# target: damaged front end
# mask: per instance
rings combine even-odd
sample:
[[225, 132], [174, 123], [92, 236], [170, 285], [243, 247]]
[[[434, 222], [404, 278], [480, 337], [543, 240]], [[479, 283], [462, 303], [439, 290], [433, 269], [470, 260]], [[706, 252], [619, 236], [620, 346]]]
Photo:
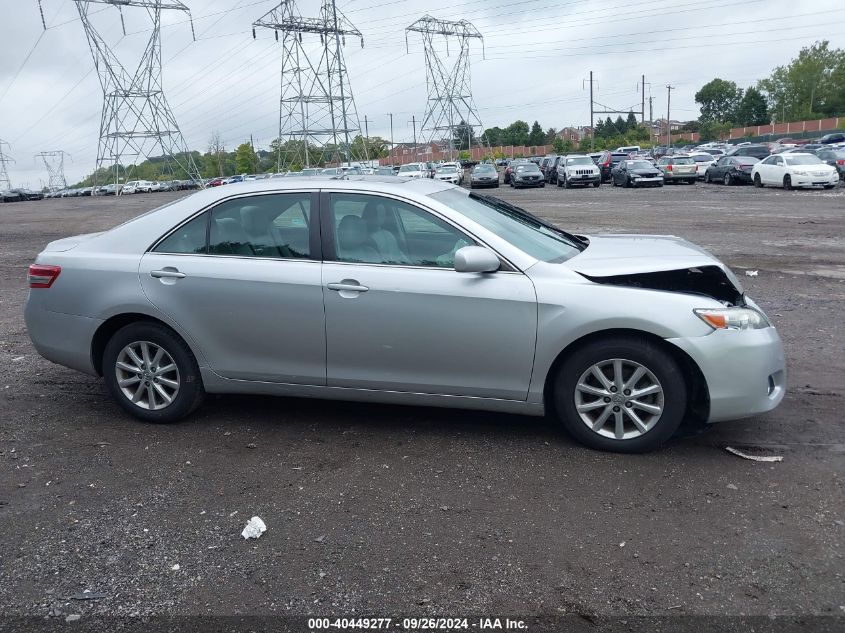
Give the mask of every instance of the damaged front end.
[[678, 292], [706, 296], [714, 299], [726, 306], [745, 306], [744, 294], [733, 282], [722, 267], [715, 265], [708, 265], [679, 269], [605, 276], [588, 275], [582, 272], [580, 274], [594, 283], [610, 285], [631, 287], [670, 292]]

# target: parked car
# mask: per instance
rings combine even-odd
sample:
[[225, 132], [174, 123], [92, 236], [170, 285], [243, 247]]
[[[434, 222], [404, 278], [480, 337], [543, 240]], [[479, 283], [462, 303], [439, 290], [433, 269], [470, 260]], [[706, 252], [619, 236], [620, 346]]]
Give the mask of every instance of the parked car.
[[618, 162], [629, 159], [627, 153], [612, 152], [607, 150], [601, 153], [599, 160], [599, 165], [602, 177], [602, 182], [610, 182], [612, 178], [611, 173], [614, 168], [620, 163]]
[[514, 170], [517, 165], [522, 164], [529, 162], [529, 160], [524, 158], [518, 158], [510, 161], [508, 165], [505, 169], [503, 175], [503, 180], [504, 184], [511, 184], [511, 180], [512, 174]]
[[396, 174], [393, 168], [394, 167], [386, 166], [384, 167], [378, 167], [374, 168], [373, 175], [384, 176], [395, 176]]
[[120, 195], [123, 188], [123, 184], [116, 184], [112, 183], [98, 188], [97, 195]]
[[796, 153], [787, 155], [775, 154], [754, 165], [751, 173], [755, 187], [770, 186], [781, 186], [785, 189], [790, 190], [794, 188], [814, 187], [833, 188], [839, 181], [839, 174], [837, 169], [827, 164], [814, 154], [800, 154]]
[[552, 169], [552, 166], [557, 156], [556, 154], [550, 154], [543, 157], [539, 164], [540, 169], [544, 176], [545, 181], [548, 182], [549, 180], [549, 170]]
[[615, 153], [622, 153], [629, 154], [636, 153], [641, 151], [641, 147], [638, 145], [633, 146], [625, 146], [619, 147], [614, 150]]
[[824, 145], [836, 143], [845, 143], [845, 133], [835, 133], [827, 134], [821, 137], [818, 142]]
[[[763, 414], [775, 408], [784, 397], [786, 368], [781, 340], [765, 313], [750, 299], [729, 267], [702, 249], [677, 237], [610, 235], [576, 237], [512, 205], [436, 181], [323, 180], [304, 192], [302, 180], [277, 179], [254, 182], [232, 191], [215, 187], [139, 216], [107, 232], [71, 237], [49, 243], [29, 269], [29, 294], [25, 309], [26, 330], [38, 352], [49, 360], [102, 379], [122, 410], [146, 422], [173, 423], [199, 408], [206, 393], [270, 394], [481, 409], [537, 415], [551, 412], [576, 439], [597, 449], [634, 453], [654, 449], [671, 437], [685, 417], [713, 422]], [[318, 189], [322, 194], [319, 210], [310, 205]], [[77, 398], [66, 407], [88, 406]]]
[[41, 191], [36, 191], [25, 188], [14, 188], [9, 190], [12, 193], [16, 193], [21, 201], [44, 200], [44, 195]]
[[566, 188], [570, 188], [575, 185], [599, 187], [601, 184], [601, 173], [599, 168], [589, 156], [581, 155], [570, 155], [561, 157], [557, 164], [555, 180], [558, 186], [562, 186]]
[[435, 179], [441, 181], [449, 182], [456, 185], [460, 184], [461, 178], [461, 174], [457, 168], [453, 165], [443, 165], [437, 167], [435, 171]]
[[126, 182], [121, 193], [124, 194], [149, 193], [152, 191], [153, 183], [145, 180], [135, 180]]
[[695, 184], [698, 177], [698, 165], [691, 157], [682, 155], [677, 155], [673, 156], [664, 156], [659, 159], [656, 166], [662, 174], [665, 183], [672, 183], [685, 182], [689, 184]]
[[558, 180], [558, 166], [565, 157], [566, 156], [560, 155], [555, 155], [554, 159], [550, 162], [544, 174], [545, 179], [547, 183], [552, 184], [557, 184]]
[[716, 158], [711, 154], [704, 152], [693, 152], [688, 154], [688, 157], [692, 159], [697, 165], [697, 179], [704, 179], [707, 168], [716, 163]]
[[23, 201], [24, 199], [21, 194], [14, 190], [3, 191], [0, 195], [0, 202], [4, 203], [19, 202]]
[[705, 183], [722, 183], [728, 186], [736, 184], [752, 184], [752, 168], [760, 161], [754, 157], [746, 156], [722, 156], [716, 162], [707, 169], [704, 178]]
[[829, 165], [837, 169], [840, 177], [840, 181], [845, 180], [845, 149], [825, 149], [818, 149], [815, 153], [820, 159]]
[[741, 144], [727, 152], [729, 156], [751, 156], [761, 160], [769, 156], [771, 153], [769, 149], [766, 145], [758, 144]]
[[532, 161], [518, 164], [512, 173], [510, 183], [515, 189], [527, 187], [545, 187], [545, 181], [542, 173], [538, 165]]
[[400, 167], [398, 174], [398, 176], [406, 178], [427, 178], [427, 169], [423, 163], [408, 163]]
[[647, 161], [639, 160], [623, 160], [612, 170], [611, 175], [613, 186], [633, 187], [646, 186], [654, 186], [663, 187], [664, 180], [659, 169]]
[[494, 165], [487, 163], [480, 163], [472, 169], [470, 176], [470, 188], [487, 187], [499, 188], [499, 175]]
[[79, 190], [78, 195], [79, 196], [92, 196], [93, 194], [93, 187], [87, 187]]

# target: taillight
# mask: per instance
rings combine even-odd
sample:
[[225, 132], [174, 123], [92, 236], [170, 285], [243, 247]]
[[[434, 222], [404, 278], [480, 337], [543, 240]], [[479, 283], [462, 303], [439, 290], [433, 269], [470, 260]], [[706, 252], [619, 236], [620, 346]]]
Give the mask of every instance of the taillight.
[[61, 266], [31, 264], [28, 270], [28, 279], [30, 288], [50, 288], [61, 272]]
[[667, 171], [673, 171], [673, 166], [670, 164], [666, 165]]
[[836, 162], [838, 165], [845, 165], [845, 159], [840, 159], [836, 160]]

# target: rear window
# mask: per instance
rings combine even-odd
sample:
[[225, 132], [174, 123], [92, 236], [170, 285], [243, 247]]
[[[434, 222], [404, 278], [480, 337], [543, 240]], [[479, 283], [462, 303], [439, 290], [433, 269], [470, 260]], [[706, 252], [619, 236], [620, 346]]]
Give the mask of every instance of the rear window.
[[694, 164], [695, 161], [687, 157], [682, 158], [675, 158], [669, 161], [669, 164], [678, 165], [689, 165]]
[[696, 155], [691, 158], [696, 162], [710, 162], [714, 159], [712, 155]]

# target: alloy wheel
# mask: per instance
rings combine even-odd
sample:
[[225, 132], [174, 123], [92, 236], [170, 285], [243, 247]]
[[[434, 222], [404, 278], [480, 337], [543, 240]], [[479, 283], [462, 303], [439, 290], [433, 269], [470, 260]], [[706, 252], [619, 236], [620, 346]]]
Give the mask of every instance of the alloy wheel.
[[131, 402], [142, 409], [159, 410], [166, 408], [175, 400], [180, 388], [180, 376], [177, 366], [172, 357], [163, 347], [148, 341], [136, 341], [125, 346], [118, 355], [115, 365], [117, 383], [124, 396]]
[[583, 373], [576, 384], [574, 396], [576, 411], [585, 425], [599, 435], [618, 440], [627, 440], [642, 436], [653, 428], [661, 418], [664, 405], [664, 389], [656, 377], [645, 365], [626, 359], [614, 358], [594, 364]]

